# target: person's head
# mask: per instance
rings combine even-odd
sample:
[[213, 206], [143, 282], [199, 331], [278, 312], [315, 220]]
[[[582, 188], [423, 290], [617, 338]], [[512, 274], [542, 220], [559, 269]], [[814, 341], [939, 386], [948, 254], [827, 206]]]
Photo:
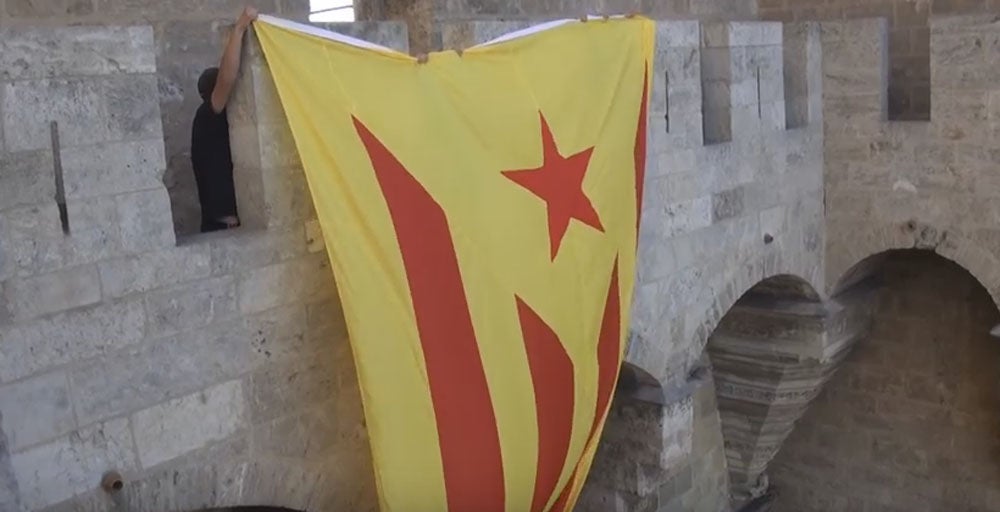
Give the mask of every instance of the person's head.
[[198, 80], [198, 91], [201, 97], [205, 101], [209, 101], [216, 84], [219, 71], [219, 68], [214, 67], [204, 70]]

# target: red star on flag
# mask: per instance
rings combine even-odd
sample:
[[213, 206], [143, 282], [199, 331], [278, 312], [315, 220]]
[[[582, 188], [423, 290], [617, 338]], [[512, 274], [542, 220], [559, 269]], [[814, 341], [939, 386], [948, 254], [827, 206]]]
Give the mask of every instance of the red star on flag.
[[551, 259], [555, 259], [571, 219], [575, 219], [603, 233], [604, 229], [598, 215], [591, 202], [582, 189], [583, 182], [593, 150], [591, 147], [565, 158], [559, 151], [550, 128], [543, 114], [539, 112], [543, 147], [543, 163], [541, 167], [531, 169], [503, 171], [504, 176], [527, 189], [546, 202], [548, 219]]

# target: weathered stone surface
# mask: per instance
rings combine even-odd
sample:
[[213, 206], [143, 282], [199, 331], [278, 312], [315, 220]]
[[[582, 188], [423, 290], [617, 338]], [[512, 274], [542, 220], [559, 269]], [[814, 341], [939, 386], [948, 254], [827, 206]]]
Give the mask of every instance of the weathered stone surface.
[[247, 386], [249, 410], [254, 421], [264, 421], [295, 412], [314, 402], [322, 400], [336, 390], [334, 383], [337, 375], [333, 365], [333, 357], [328, 351], [306, 359], [294, 359], [279, 365], [274, 365], [250, 376]]
[[110, 143], [87, 146], [64, 148], [61, 153], [61, 163], [64, 175], [66, 197], [83, 197], [114, 194], [162, 188], [163, 171], [165, 167], [162, 140], [152, 139], [143, 141]]
[[5, 84], [3, 119], [6, 147], [8, 151], [51, 149], [51, 121], [58, 122], [61, 147], [67, 147], [115, 141], [162, 138], [158, 107], [156, 103], [150, 104], [147, 99], [156, 95], [156, 78], [151, 75], [118, 75], [99, 78], [40, 79], [14, 82]]
[[126, 419], [118, 419], [76, 431], [60, 440], [13, 455], [11, 459], [14, 473], [18, 481], [22, 504], [30, 510], [38, 510], [70, 498], [75, 494], [89, 491], [107, 468], [115, 468], [127, 472], [136, 470], [138, 466], [134, 449], [134, 442]]
[[219, 275], [245, 271], [249, 269], [271, 265], [305, 254], [306, 244], [302, 229], [290, 226], [284, 229], [274, 228], [266, 231], [238, 230], [222, 233], [210, 241], [206, 241], [210, 248], [212, 275]]
[[54, 167], [51, 151], [40, 150], [26, 152], [8, 153], [0, 151], [0, 167], [3, 171], [0, 175], [0, 209], [4, 209], [47, 202], [55, 202], [55, 190]]
[[240, 381], [231, 381], [215, 387], [141, 411], [132, 418], [136, 442], [139, 449], [138, 456], [143, 467], [152, 467], [197, 449], [210, 442], [223, 440], [237, 432], [244, 422], [244, 398]]
[[75, 422], [69, 396], [69, 383], [65, 372], [57, 372], [30, 378], [0, 388], [0, 411], [6, 412], [3, 428], [7, 435], [9, 451], [18, 452], [29, 446], [53, 439], [66, 434], [75, 428]]
[[350, 23], [339, 23], [321, 24], [320, 26], [332, 31], [369, 42], [402, 52], [407, 54], [409, 45], [406, 26], [402, 23], [381, 21], [377, 22], [367, 22], [361, 21]]
[[173, 285], [208, 276], [211, 272], [210, 261], [210, 253], [207, 247], [201, 245], [181, 247], [163, 252], [156, 252], [105, 261], [99, 265], [101, 284], [106, 297], [121, 297], [129, 294], [144, 292], [161, 287]]
[[95, 304], [101, 300], [101, 286], [96, 266], [90, 266], [71, 268], [57, 272], [29, 278], [19, 278], [8, 281], [4, 288], [7, 306], [15, 320], [26, 320], [45, 315], [79, 307]]
[[173, 334], [181, 331], [199, 328], [217, 321], [228, 319], [236, 315], [236, 289], [235, 278], [228, 277], [214, 278], [153, 292], [145, 296], [145, 305], [147, 313], [147, 335], [155, 337]]
[[329, 266], [329, 260], [325, 254], [317, 254], [261, 268], [248, 273], [239, 284], [239, 303], [240, 311], [245, 314], [259, 312], [300, 300], [310, 300], [330, 295], [336, 291]]
[[2, 413], [0, 413], [0, 506], [6, 510], [17, 511], [22, 510], [18, 487], [18, 483], [12, 469], [10, 457], [10, 451], [7, 437], [4, 432]]
[[145, 313], [140, 302], [120, 301], [106, 303], [11, 326], [0, 326], [0, 381], [9, 381], [29, 375], [49, 367], [58, 366], [78, 360], [84, 360], [136, 342], [143, 338], [145, 327]]
[[[122, 74], [145, 74], [157, 72], [153, 51], [153, 30], [149, 27], [138, 26], [120, 27], [64, 27], [54, 31], [50, 28], [13, 27], [0, 30], [0, 80], [15, 80], [42, 79], [54, 76], [98, 76]], [[8, 11], [18, 4], [40, 6], [46, 2], [42, 1], [19, 0], [19, 2], [7, 3]], [[67, 3], [87, 4], [88, 0], [67, 0]], [[47, 2], [55, 8], [57, 2]]]
[[48, 17], [81, 16], [90, 15], [93, 11], [93, 0], [7, 0], [6, 5], [6, 14], [11, 17], [40, 18]]
[[138, 192], [116, 196], [117, 207], [121, 233], [122, 246], [126, 251], [135, 253], [170, 248], [175, 245], [175, 238], [172, 221], [169, 209], [169, 199], [166, 191], [161, 187], [146, 191]]
[[232, 378], [266, 360], [266, 356], [256, 354], [251, 346], [251, 337], [238, 320], [189, 333], [183, 333], [169, 338], [154, 340], [127, 348], [86, 364], [80, 365], [71, 373], [77, 414], [81, 425], [148, 407], [166, 399], [178, 397]]

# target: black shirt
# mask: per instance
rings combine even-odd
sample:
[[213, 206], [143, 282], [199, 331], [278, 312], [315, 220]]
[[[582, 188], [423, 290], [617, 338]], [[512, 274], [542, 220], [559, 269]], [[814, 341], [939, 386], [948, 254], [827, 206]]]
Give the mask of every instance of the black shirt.
[[226, 111], [216, 114], [211, 107], [210, 102], [204, 102], [198, 109], [194, 119], [192, 130], [191, 155], [193, 169], [197, 185], [202, 214], [202, 230], [217, 223], [220, 218], [237, 215], [233, 175], [233, 166], [230, 145], [228, 121]]

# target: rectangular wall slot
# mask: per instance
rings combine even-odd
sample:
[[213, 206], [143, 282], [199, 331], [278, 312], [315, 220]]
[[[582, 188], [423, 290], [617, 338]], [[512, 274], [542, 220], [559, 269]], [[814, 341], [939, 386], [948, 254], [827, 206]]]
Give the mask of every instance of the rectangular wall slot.
[[665, 127], [666, 133], [670, 133], [670, 109], [669, 86], [669, 72], [665, 70], [664, 75], [664, 87], [665, 109]]
[[54, 174], [56, 191], [55, 198], [58, 207], [61, 225], [64, 234], [70, 234], [70, 227], [64, 187], [64, 180], [63, 169], [61, 159], [61, 154], [58, 125], [57, 121], [51, 121], [50, 126], [51, 143], [54, 167]]

